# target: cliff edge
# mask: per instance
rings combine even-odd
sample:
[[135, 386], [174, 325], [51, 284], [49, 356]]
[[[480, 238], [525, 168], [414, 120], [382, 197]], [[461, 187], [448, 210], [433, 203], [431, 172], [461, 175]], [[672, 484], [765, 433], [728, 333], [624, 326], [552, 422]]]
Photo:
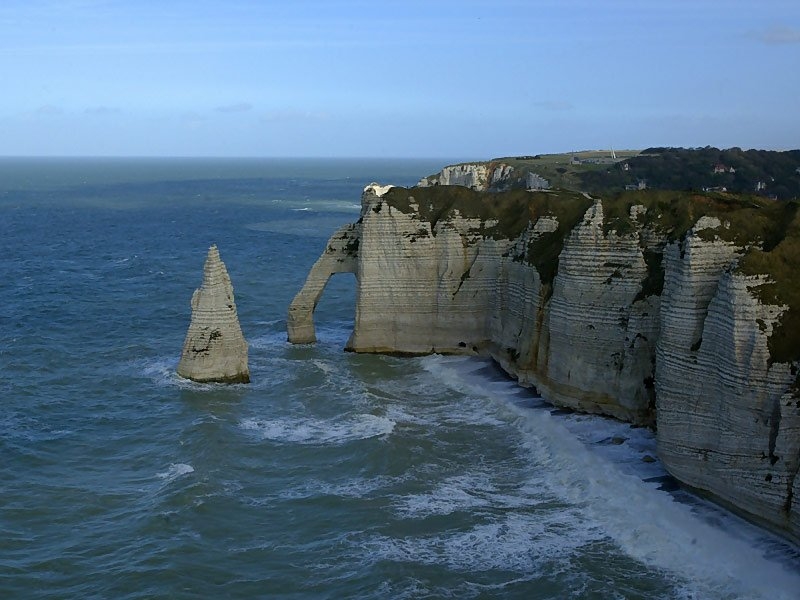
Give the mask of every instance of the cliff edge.
[[794, 277], [800, 267], [800, 214], [797, 203], [779, 203], [751, 197], [673, 192], [628, 192], [602, 199], [570, 191], [488, 193], [447, 185], [403, 189], [371, 185], [364, 190], [360, 220], [336, 233], [289, 310], [289, 341], [313, 342], [313, 309], [328, 277], [337, 271], [353, 271], [357, 278], [355, 327], [347, 346], [350, 351], [419, 354], [435, 352], [490, 356], [523, 385], [533, 386], [554, 405], [611, 416], [657, 429], [659, 454], [667, 469], [681, 481], [800, 542], [797, 472], [800, 468], [800, 289]]

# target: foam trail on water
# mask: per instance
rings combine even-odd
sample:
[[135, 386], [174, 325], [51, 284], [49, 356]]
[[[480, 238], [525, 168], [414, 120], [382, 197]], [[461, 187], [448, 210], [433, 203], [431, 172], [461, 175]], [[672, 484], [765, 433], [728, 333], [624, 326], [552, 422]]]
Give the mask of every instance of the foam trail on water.
[[166, 480], [167, 482], [172, 481], [180, 477], [194, 472], [194, 469], [191, 465], [183, 463], [174, 463], [165, 471], [157, 473], [157, 477], [160, 479]]
[[386, 487], [402, 482], [403, 477], [395, 477], [380, 476], [371, 478], [352, 478], [337, 482], [329, 482], [318, 479], [309, 479], [294, 487], [282, 490], [278, 496], [283, 499], [295, 499], [316, 498], [320, 496], [336, 496], [346, 498], [364, 498]]
[[[598, 528], [627, 554], [649, 566], [671, 572], [685, 582], [684, 589], [701, 597], [797, 598], [800, 587], [800, 575], [790, 572], [779, 563], [766, 559], [757, 547], [757, 539], [740, 531], [733, 534], [712, 525], [697, 516], [691, 506], [675, 501], [673, 497], [622, 468], [583, 443], [564, 426], [564, 419], [552, 415], [550, 411], [533, 409], [520, 405], [516, 383], [489, 380], [474, 374], [486, 364], [462, 358], [431, 357], [423, 363], [426, 369], [447, 385], [465, 394], [483, 396], [498, 402], [515, 417], [533, 464], [551, 474], [543, 483], [550, 493], [571, 505], [581, 507], [581, 513], [590, 526]], [[597, 422], [601, 427], [605, 419], [597, 417]]]
[[396, 423], [390, 419], [370, 414], [359, 414], [348, 418], [338, 418], [327, 420], [299, 418], [291, 419], [247, 419], [239, 423], [242, 429], [256, 432], [261, 438], [284, 443], [327, 445], [336, 445], [391, 434]]

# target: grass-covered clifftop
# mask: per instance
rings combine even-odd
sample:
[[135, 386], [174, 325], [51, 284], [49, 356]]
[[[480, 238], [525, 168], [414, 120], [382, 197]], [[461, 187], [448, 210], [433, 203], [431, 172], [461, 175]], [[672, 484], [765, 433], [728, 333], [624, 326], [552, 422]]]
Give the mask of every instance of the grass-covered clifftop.
[[618, 190], [642, 180], [648, 189], [701, 191], [705, 189], [724, 189], [730, 193], [753, 194], [783, 200], [800, 199], [800, 150], [781, 151], [706, 148], [647, 148], [636, 156], [617, 162], [602, 169], [585, 170], [579, 177], [583, 188], [597, 193]]
[[584, 191], [594, 194], [611, 194], [630, 188], [693, 191], [716, 190], [785, 200], [800, 199], [800, 150], [781, 151], [706, 148], [671, 148], [655, 147], [643, 150], [589, 151], [496, 158], [478, 163], [493, 169], [505, 165], [514, 168], [508, 176], [493, 184], [494, 191], [526, 187], [528, 173], [534, 173], [547, 180], [552, 188]]
[[[663, 285], [662, 251], [665, 243], [682, 239], [701, 217], [717, 217], [722, 227], [702, 231], [698, 234], [711, 240], [717, 237], [744, 248], [738, 270], [747, 275], [764, 274], [768, 282], [753, 289], [762, 302], [788, 306], [787, 310], [769, 340], [773, 360], [780, 362], [800, 361], [800, 203], [775, 201], [759, 196], [709, 192], [704, 193], [673, 191], [646, 190], [620, 192], [602, 197], [604, 213], [604, 230], [607, 235], [637, 235], [643, 241], [647, 237], [651, 245], [642, 249], [650, 271], [642, 284], [641, 296], [660, 295]], [[594, 201], [586, 194], [565, 190], [531, 192], [512, 190], [505, 192], [478, 192], [458, 185], [410, 188], [392, 188], [382, 198], [382, 202], [404, 213], [416, 212], [420, 220], [430, 223], [434, 234], [436, 225], [457, 215], [481, 220], [485, 225], [476, 230], [475, 235], [498, 239], [516, 239], [541, 216], [550, 215], [559, 220], [556, 231], [544, 233], [531, 243], [525, 256], [516, 258], [534, 266], [545, 284], [550, 284], [557, 273], [559, 256], [566, 238]], [[652, 245], [652, 237], [662, 240], [660, 244]], [[635, 206], [643, 206], [646, 210], [630, 211]], [[656, 236], [642, 236], [642, 231], [649, 231]]]

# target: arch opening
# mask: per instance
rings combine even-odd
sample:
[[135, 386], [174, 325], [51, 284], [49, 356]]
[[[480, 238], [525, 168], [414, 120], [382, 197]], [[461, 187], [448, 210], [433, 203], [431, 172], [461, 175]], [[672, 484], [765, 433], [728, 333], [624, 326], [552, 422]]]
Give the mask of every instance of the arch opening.
[[[359, 224], [350, 224], [339, 229], [329, 240], [326, 249], [312, 267], [303, 287], [295, 297], [289, 307], [287, 319], [288, 342], [296, 344], [314, 343], [317, 339], [314, 321], [314, 314], [325, 290], [329, 287], [329, 297], [323, 305], [323, 313], [328, 319], [333, 312], [333, 321], [353, 323], [355, 312], [355, 282], [337, 277], [334, 284], [328, 285], [332, 276], [341, 273], [354, 273], [357, 277], [357, 264], [360, 228]], [[349, 319], [345, 316], [344, 310], [349, 310]]]

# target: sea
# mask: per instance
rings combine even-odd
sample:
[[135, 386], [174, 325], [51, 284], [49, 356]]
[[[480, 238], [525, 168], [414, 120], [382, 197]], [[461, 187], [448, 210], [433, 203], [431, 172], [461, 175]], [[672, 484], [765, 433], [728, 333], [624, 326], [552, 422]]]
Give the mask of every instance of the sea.
[[[434, 355], [415, 358], [345, 353], [344, 348], [353, 325], [356, 281], [351, 273], [333, 276], [316, 312], [317, 344], [293, 346], [286, 341], [286, 309], [335, 228], [358, 219], [361, 190], [372, 181], [408, 186], [445, 165], [443, 160], [1, 158], [0, 163], [0, 599], [290, 598], [297, 599], [507, 598], [512, 599], [800, 599], [800, 553], [797, 547], [680, 488], [656, 458], [654, 432], [612, 420], [554, 409], [532, 390], [519, 387], [486, 359]], [[250, 385], [195, 384], [174, 374], [209, 245], [217, 244], [232, 280], [242, 328], [249, 345]]]

